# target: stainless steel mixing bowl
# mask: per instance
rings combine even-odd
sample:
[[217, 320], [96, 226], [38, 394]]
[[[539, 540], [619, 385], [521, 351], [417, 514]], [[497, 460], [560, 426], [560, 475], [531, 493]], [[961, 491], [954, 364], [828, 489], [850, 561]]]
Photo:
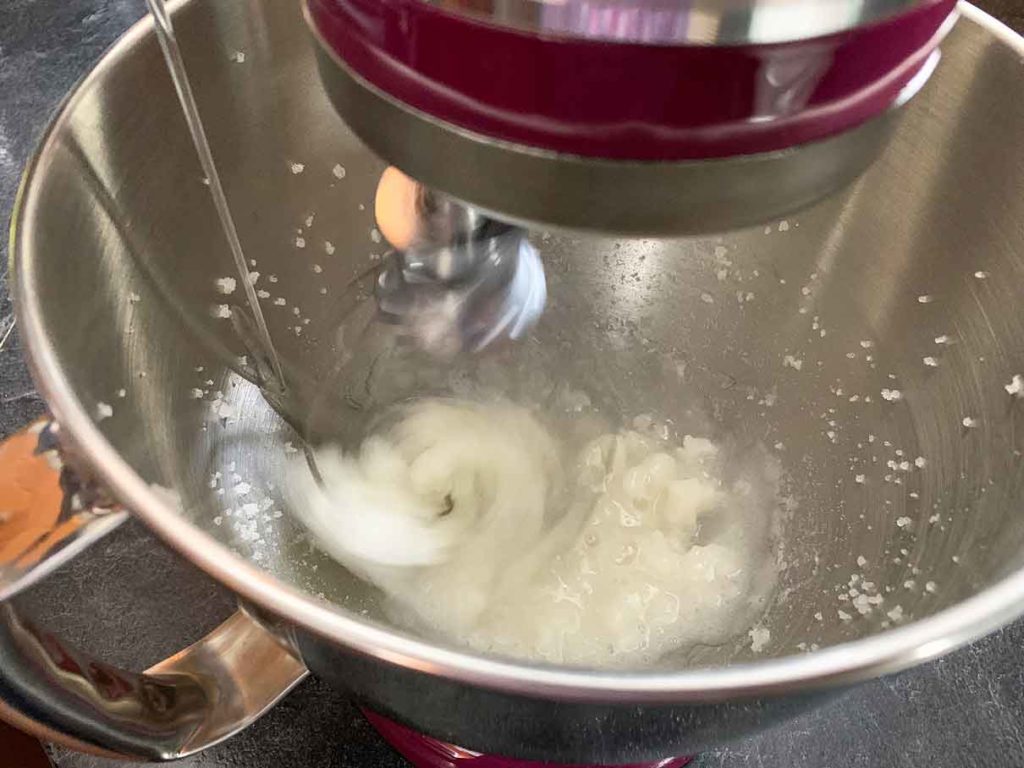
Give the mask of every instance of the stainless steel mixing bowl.
[[[595, 404], [624, 417], [652, 412], [721, 439], [763, 443], [783, 462], [787, 501], [781, 512], [781, 584], [765, 621], [771, 641], [756, 655], [748, 638], [664, 660], [657, 668], [610, 672], [547, 666], [482, 657], [390, 621], [377, 592], [313, 549], [276, 494], [301, 442], [277, 411], [314, 435], [355, 439], [368, 403], [399, 396], [421, 382], [347, 377], [337, 330], [359, 292], [347, 289], [383, 252], [370, 214], [374, 187], [383, 167], [338, 120], [321, 90], [297, 3], [192, 1], [174, 6], [179, 35], [249, 258], [295, 390], [285, 402], [260, 395], [254, 351], [220, 307], [234, 300], [215, 285], [232, 267], [158, 48], [146, 22], [130, 30], [64, 104], [28, 169], [13, 222], [13, 289], [32, 364], [72, 459], [172, 546], [237, 593], [248, 608], [215, 636], [139, 678], [88, 664], [8, 608], [0, 634], [2, 714], [83, 747], [153, 758], [179, 755], [221, 739], [256, 716], [309, 669], [373, 707], [430, 734], [470, 748], [524, 757], [609, 763], [687, 753], [772, 722], [854, 683], [946, 653], [1024, 613], [1024, 519], [1021, 514], [1023, 374], [1024, 216], [1024, 42], [966, 4], [938, 67], [877, 164], [848, 191], [794, 218], [715, 239], [615, 240], [538, 232], [532, 236], [549, 270], [549, 308], [531, 339], [467, 364], [465, 373], [556, 398], [564, 382], [586, 389]], [[124, 517], [114, 513], [78, 515], [76, 529], [40, 558], [7, 563], [0, 597], [8, 597]]]

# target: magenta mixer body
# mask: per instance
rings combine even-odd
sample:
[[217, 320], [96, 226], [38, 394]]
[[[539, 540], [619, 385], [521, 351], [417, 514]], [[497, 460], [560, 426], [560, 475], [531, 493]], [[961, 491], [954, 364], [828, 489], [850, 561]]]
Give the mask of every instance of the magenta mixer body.
[[883, 145], [894, 116], [924, 82], [939, 60], [938, 46], [956, 16], [953, 0], [716, 0], [506, 0], [307, 0], [307, 16], [319, 45], [321, 75], [338, 112], [373, 150], [420, 182], [508, 220], [626, 233], [700, 233], [757, 223], [803, 207], [855, 179]]

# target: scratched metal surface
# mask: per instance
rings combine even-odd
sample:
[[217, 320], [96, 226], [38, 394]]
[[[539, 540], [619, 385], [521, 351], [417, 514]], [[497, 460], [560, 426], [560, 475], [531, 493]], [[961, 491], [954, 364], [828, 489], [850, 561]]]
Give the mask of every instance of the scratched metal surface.
[[[863, 686], [839, 701], [791, 723], [698, 758], [698, 766], [859, 767], [1024, 766], [1024, 623], [1020, 623], [935, 663]], [[231, 612], [231, 599], [207, 579], [162, 548], [139, 525], [128, 525], [23, 599], [26, 607], [53, 627], [79, 637], [81, 645], [124, 665], [145, 666], [200, 635]], [[21, 168], [59, 99], [113, 40], [143, 12], [142, 0], [5, 0], [0, 6], [0, 214], [8, 218]], [[310, 680], [256, 726], [225, 745], [180, 763], [182, 768], [347, 766], [398, 767], [404, 763], [386, 748], [340, 694]], [[21, 358], [17, 329], [13, 328], [4, 272], [0, 292], [0, 433], [7, 435], [44, 410]], [[988, 0], [981, 5], [1019, 31], [1024, 31], [1024, 0]], [[51, 751], [58, 768], [109, 768], [110, 762], [55, 749]], [[5, 238], [0, 246], [6, 264]]]

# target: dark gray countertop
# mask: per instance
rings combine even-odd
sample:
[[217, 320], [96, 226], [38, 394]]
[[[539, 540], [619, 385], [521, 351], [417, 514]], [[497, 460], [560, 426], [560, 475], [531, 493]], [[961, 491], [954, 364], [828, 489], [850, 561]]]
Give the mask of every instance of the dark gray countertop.
[[[914, 768], [956, 766], [1024, 766], [1024, 621], [935, 663], [863, 686], [833, 704], [776, 729], [700, 757], [697, 766], [766, 766], [784, 768], [839, 766], [902, 766]], [[111, 662], [144, 667], [196, 638], [231, 612], [231, 598], [204, 576], [168, 552], [137, 524], [128, 524], [24, 598], [25, 607], [56, 629], [73, 633], [83, 647], [105, 654]], [[4, 0], [0, 6], [0, 213], [7, 220], [22, 166], [60, 98], [113, 40], [144, 12], [142, 0]], [[206, 754], [178, 763], [184, 768], [226, 767], [269, 768], [352, 766], [386, 768], [404, 765], [374, 734], [343, 696], [310, 679], [249, 731]], [[7, 336], [11, 311], [4, 288], [0, 299], [0, 397], [0, 432], [7, 435], [43, 410], [21, 358], [16, 330]], [[1019, 31], [1024, 31], [1024, 0], [987, 0], [979, 4]], [[55, 762], [62, 768], [106, 768], [110, 762], [54, 749]], [[5, 237], [0, 244], [6, 262]]]

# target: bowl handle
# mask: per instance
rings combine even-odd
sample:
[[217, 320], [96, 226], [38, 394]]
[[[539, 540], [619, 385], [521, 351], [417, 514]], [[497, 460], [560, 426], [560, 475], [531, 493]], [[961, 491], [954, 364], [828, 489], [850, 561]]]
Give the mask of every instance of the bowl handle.
[[18, 613], [9, 599], [56, 568], [125, 520], [128, 513], [107, 497], [98, 484], [65, 465], [55, 422], [43, 420], [0, 443], [0, 718], [40, 738], [99, 755], [155, 761], [183, 757], [218, 743], [253, 722], [307, 675], [306, 668], [276, 636], [241, 609], [200, 641], [142, 673], [127, 672], [94, 659]]

